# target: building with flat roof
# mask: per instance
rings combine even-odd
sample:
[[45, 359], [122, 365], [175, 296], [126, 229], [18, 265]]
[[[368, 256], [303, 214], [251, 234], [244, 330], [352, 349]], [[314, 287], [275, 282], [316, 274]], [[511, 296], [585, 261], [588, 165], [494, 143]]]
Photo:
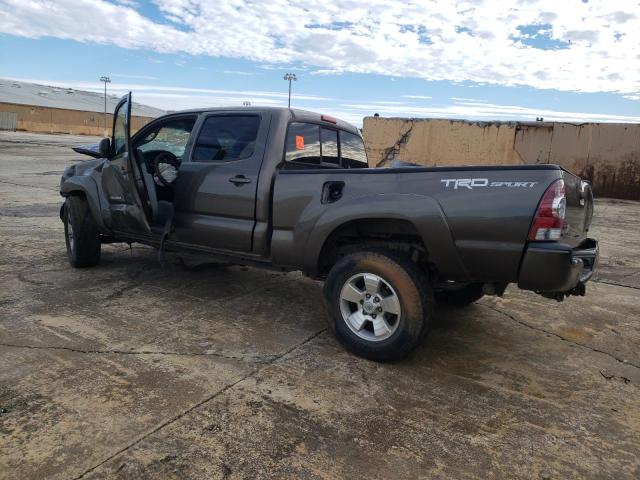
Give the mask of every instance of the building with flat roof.
[[[105, 99], [102, 93], [4, 79], [0, 79], [0, 129], [11, 130], [19, 130], [44, 133], [57, 133], [80, 134], [105, 136]], [[163, 110], [134, 102], [132, 106], [132, 130], [136, 131], [154, 118], [164, 114]], [[116, 95], [107, 95], [106, 131], [110, 133], [113, 112], [119, 99]]]

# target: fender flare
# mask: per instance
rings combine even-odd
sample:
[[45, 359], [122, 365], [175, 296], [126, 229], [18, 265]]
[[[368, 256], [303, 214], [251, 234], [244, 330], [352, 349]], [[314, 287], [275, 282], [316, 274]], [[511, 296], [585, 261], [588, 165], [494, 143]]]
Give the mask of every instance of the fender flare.
[[304, 242], [304, 261], [305, 271], [316, 273], [323, 246], [332, 233], [343, 225], [351, 221], [381, 218], [385, 219], [406, 221], [413, 225], [420, 236], [427, 250], [430, 259], [445, 277], [459, 279], [467, 279], [468, 275], [457, 249], [445, 216], [438, 202], [433, 197], [415, 194], [376, 194], [352, 199], [336, 208], [325, 210], [317, 219]]
[[[64, 180], [61, 184], [60, 189], [60, 194], [64, 197], [81, 194], [86, 198], [91, 214], [101, 233], [106, 234], [111, 233], [104, 221], [101, 210], [98, 190], [97, 186], [92, 178], [87, 176], [74, 176]], [[63, 219], [64, 209], [64, 202], [60, 210], [60, 218]]]

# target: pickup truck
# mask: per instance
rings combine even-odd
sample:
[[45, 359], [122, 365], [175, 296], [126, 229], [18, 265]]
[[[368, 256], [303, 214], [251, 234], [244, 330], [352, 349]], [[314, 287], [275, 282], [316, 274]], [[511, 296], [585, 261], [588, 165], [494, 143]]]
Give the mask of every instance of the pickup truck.
[[74, 149], [95, 158], [69, 166], [63, 173], [59, 192], [65, 199], [59, 214], [64, 225], [68, 258], [74, 268], [98, 265], [102, 242], [138, 242], [157, 247], [159, 251], [196, 252], [224, 262], [295, 271], [323, 281], [329, 327], [350, 352], [378, 361], [397, 359], [411, 351], [428, 333], [437, 305], [465, 306], [488, 294], [502, 295], [509, 282], [559, 301], [570, 295], [585, 295], [585, 286], [597, 265], [598, 243], [587, 236], [593, 213], [591, 185], [556, 165], [547, 165], [368, 168], [364, 144], [358, 129], [330, 116], [286, 108], [217, 108], [185, 111], [164, 115], [130, 135], [131, 93], [121, 99], [115, 111], [112, 136], [93, 146]]

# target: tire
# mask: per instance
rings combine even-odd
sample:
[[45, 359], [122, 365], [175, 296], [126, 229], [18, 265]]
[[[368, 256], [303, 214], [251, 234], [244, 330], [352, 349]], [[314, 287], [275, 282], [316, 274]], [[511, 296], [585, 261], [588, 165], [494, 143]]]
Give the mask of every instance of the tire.
[[460, 288], [437, 291], [434, 293], [436, 302], [441, 305], [445, 305], [459, 307], [465, 307], [475, 302], [484, 296], [482, 285], [481, 283], [470, 283], [472, 284], [467, 284]]
[[101, 241], [99, 229], [91, 214], [87, 201], [84, 197], [74, 195], [66, 198], [63, 217], [67, 254], [71, 265], [76, 268], [81, 268], [94, 266], [98, 264], [100, 260], [101, 248]]
[[435, 304], [427, 276], [408, 258], [401, 254], [384, 250], [370, 250], [347, 255], [339, 260], [332, 268], [325, 282], [324, 293], [329, 325], [341, 343], [350, 351], [361, 357], [376, 361], [391, 361], [405, 357], [419, 344], [429, 331]]

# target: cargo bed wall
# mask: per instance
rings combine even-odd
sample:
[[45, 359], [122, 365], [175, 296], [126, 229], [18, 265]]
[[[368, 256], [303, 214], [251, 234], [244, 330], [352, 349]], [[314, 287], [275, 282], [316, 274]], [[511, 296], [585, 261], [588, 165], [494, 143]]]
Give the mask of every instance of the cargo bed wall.
[[[442, 169], [429, 170], [419, 169], [367, 170], [357, 171], [325, 170], [310, 172], [281, 172], [276, 178], [274, 188], [272, 254], [274, 262], [295, 265], [296, 261], [309, 266], [314, 262], [325, 238], [342, 223], [356, 218], [392, 218], [410, 221], [417, 229], [439, 270], [448, 278], [456, 280], [470, 280], [515, 281], [520, 260], [533, 214], [544, 191], [551, 182], [561, 176], [561, 169], [540, 166], [528, 168]], [[321, 194], [324, 183], [343, 180], [345, 185], [342, 199], [334, 203], [321, 204]], [[476, 180], [468, 185], [456, 184], [454, 180]]]

